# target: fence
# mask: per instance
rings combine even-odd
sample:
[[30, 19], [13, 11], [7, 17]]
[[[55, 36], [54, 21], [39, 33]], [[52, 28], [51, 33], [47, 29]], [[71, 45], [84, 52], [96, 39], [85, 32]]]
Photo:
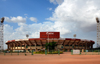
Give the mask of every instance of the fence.
[[33, 55], [33, 50], [30, 54], [30, 51], [29, 53], [17, 51], [15, 52], [9, 51], [5, 51], [0, 54], [0, 55], [4, 54], [5, 55], [26, 55], [24, 56], [29, 55]]
[[[83, 52], [81, 49], [79, 55], [100, 55], [100, 49], [96, 50], [84, 50]], [[72, 49], [71, 51], [71, 54], [74, 55], [73, 53], [74, 53]]]
[[32, 50], [33, 51], [28, 52], [24, 51], [24, 52], [17, 51], [15, 52], [9, 51], [5, 51], [1, 53], [0, 54], [1, 55], [23, 55], [27, 56], [28, 55], [41, 54], [46, 54], [44, 55], [51, 54], [56, 54], [60, 55], [60, 53], [64, 53], [59, 50], [54, 52], [52, 51], [48, 52], [47, 50], [43, 51], [40, 51], [36, 52]]

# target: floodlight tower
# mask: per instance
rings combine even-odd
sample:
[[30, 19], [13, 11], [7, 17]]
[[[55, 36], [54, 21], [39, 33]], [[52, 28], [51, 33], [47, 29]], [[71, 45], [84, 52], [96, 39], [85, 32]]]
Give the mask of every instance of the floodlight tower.
[[76, 34], [74, 34], [73, 37], [76, 38]]
[[98, 17], [96, 18], [97, 26], [97, 47], [100, 47], [100, 22]]
[[3, 26], [4, 18], [5, 17], [2, 17], [0, 23], [0, 50], [4, 50], [4, 46], [3, 39], [3, 30], [4, 24]]
[[27, 33], [26, 35], [27, 39], [29, 36]]

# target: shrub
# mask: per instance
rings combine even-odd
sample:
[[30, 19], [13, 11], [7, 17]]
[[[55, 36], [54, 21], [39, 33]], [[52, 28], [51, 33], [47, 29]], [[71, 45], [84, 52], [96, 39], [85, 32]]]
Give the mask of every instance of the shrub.
[[26, 56], [27, 56], [26, 52], [25, 55]]
[[98, 52], [98, 50], [94, 50], [94, 52]]
[[34, 52], [34, 54], [45, 54], [45, 52], [43, 51], [36, 51], [38, 52]]
[[[48, 54], [58, 54], [58, 51], [54, 51], [52, 52], [48, 52]], [[60, 51], [60, 54], [64, 53], [62, 52], [64, 51]]]
[[[47, 52], [47, 54], [58, 54], [58, 51], [49, 51], [51, 52]], [[45, 54], [45, 52], [43, 51], [36, 51], [38, 52], [34, 52], [34, 54]], [[60, 51], [60, 54], [63, 54], [63, 51]]]

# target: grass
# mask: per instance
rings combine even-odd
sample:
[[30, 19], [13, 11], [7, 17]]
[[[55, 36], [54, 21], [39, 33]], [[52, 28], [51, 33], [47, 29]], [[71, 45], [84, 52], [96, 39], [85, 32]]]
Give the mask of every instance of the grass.
[[[36, 51], [38, 52], [34, 52], [34, 54], [45, 54], [45, 51]], [[47, 54], [58, 54], [58, 51], [49, 51], [51, 52], [47, 52]], [[63, 51], [60, 51], [60, 54], [63, 54]]]

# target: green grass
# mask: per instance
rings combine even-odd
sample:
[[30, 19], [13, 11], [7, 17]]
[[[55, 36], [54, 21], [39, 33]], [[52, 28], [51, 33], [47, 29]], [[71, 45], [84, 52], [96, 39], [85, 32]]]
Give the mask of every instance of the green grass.
[[45, 52], [38, 51], [36, 52], [32, 52], [35, 54], [45, 54]]
[[[47, 52], [47, 54], [58, 54], [58, 51], [49, 51], [51, 52]], [[43, 51], [36, 51], [38, 52], [34, 52], [34, 54], [45, 54], [45, 52]], [[60, 51], [60, 54], [63, 54], [63, 51]]]

